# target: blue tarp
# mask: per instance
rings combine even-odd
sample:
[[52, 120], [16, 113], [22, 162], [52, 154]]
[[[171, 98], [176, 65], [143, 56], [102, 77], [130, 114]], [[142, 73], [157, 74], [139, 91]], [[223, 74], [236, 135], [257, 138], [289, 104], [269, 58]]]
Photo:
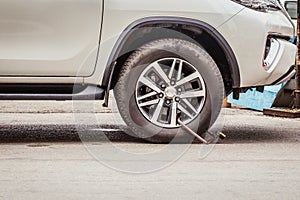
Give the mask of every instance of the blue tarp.
[[241, 93], [240, 96], [239, 100], [237, 100], [233, 99], [233, 95], [231, 94], [229, 95], [228, 100], [229, 103], [245, 107], [256, 110], [263, 111], [264, 108], [271, 108], [272, 105], [275, 99], [277, 94], [284, 84], [279, 85], [271, 86], [266, 86], [263, 93], [260, 92], [253, 88], [245, 93]]

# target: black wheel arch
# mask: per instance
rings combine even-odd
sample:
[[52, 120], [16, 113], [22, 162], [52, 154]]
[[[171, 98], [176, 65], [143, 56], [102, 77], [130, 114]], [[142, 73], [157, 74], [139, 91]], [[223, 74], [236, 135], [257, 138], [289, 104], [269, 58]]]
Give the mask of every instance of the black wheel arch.
[[172, 37], [189, 40], [202, 46], [210, 55], [215, 61], [222, 74], [226, 91], [240, 87], [240, 74], [237, 61], [233, 51], [225, 39], [217, 30], [207, 23], [194, 19], [179, 17], [147, 17], [134, 22], [127, 27], [120, 36], [114, 46], [106, 66], [101, 86], [107, 89], [107, 93], [111, 89], [113, 89], [116, 83], [119, 72], [123, 64], [133, 51], [146, 43], [159, 39]]

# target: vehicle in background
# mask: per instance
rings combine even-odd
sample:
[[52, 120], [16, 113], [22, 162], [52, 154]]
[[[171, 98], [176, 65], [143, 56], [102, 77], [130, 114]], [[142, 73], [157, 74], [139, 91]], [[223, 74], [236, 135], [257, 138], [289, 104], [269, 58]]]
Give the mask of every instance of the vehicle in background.
[[282, 0], [281, 1], [281, 2], [284, 7], [288, 13], [292, 20], [295, 26], [296, 28], [297, 26], [297, 1], [289, 0], [286, 1]]

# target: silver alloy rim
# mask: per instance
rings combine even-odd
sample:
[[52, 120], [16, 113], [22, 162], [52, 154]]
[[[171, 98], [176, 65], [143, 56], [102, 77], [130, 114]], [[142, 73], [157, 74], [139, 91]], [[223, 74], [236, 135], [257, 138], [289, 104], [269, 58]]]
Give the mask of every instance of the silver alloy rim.
[[156, 61], [147, 66], [140, 75], [136, 83], [135, 96], [138, 107], [145, 118], [155, 125], [165, 128], [173, 128], [180, 127], [176, 120], [180, 117], [181, 121], [187, 124], [194, 120], [198, 116], [202, 109], [206, 98], [206, 89], [204, 81], [201, 75], [193, 65], [182, 59], [176, 58], [165, 58]]

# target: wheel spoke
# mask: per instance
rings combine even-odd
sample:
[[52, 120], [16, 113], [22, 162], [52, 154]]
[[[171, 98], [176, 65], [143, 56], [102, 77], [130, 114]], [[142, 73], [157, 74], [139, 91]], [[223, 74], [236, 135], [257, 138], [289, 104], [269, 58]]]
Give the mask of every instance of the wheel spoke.
[[159, 59], [154, 61], [143, 69], [138, 78], [135, 88], [135, 101], [141, 113], [148, 121], [157, 126], [165, 128], [174, 128], [179, 127], [178, 120], [178, 112], [180, 111], [182, 121], [186, 124], [190, 123], [196, 118], [203, 108], [206, 97], [206, 89], [204, 80], [196, 67], [183, 59], [171, 57]]
[[142, 100], [149, 97], [153, 96], [157, 94], [158, 93], [154, 91], [149, 93], [148, 93], [144, 95], [137, 98], [138, 101]]
[[157, 122], [159, 118], [161, 111], [163, 107], [164, 101], [163, 100], [159, 100], [159, 102], [156, 107], [155, 110], [155, 111], [151, 119], [151, 121], [153, 121]]
[[203, 97], [205, 96], [205, 92], [202, 90], [191, 90], [193, 91], [188, 91], [180, 95], [180, 98], [190, 98], [199, 97]]
[[170, 81], [168, 77], [164, 71], [162, 69], [158, 62], [154, 62], [156, 63], [153, 63], [153, 67], [161, 78], [162, 78], [165, 83], [169, 84]]
[[151, 100], [146, 102], [140, 103], [139, 106], [142, 107], [153, 105], [159, 103], [159, 99], [154, 99], [156, 100]]
[[170, 80], [172, 78], [175, 68], [176, 63], [176, 59], [174, 59], [169, 73], [169, 76], [168, 76]]
[[179, 103], [178, 107], [181, 111], [182, 112], [188, 116], [188, 117], [192, 119], [193, 117], [194, 116], [181, 105]]
[[194, 73], [180, 80], [176, 83], [176, 86], [179, 86], [187, 83], [199, 77], [199, 74], [196, 72], [194, 72]]
[[158, 93], [162, 92], [160, 88], [157, 86], [155, 86], [157, 85], [145, 77], [141, 77], [139, 81], [146, 85], [146, 86], [150, 88]]
[[193, 105], [186, 99], [183, 99], [183, 102], [195, 113], [197, 113], [197, 111]]
[[183, 64], [183, 62], [181, 59], [179, 66], [177, 74], [177, 81], [179, 81], [181, 77]]
[[169, 123], [173, 126], [176, 126], [177, 124], [177, 103], [175, 102], [172, 103], [171, 114], [171, 123]]

